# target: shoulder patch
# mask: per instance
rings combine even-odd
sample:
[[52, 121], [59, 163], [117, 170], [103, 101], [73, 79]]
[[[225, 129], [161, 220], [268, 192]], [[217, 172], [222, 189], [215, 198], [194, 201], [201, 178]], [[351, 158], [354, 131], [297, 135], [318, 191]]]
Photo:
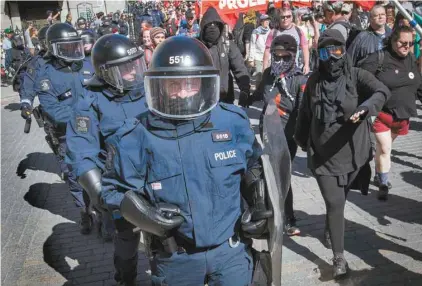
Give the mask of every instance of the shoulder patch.
[[42, 91], [46, 91], [50, 90], [51, 84], [49, 80], [47, 79], [42, 80], [40, 82], [40, 86]]
[[233, 104], [229, 104], [221, 102], [219, 104], [221, 108], [227, 111], [238, 114], [240, 116], [245, 119], [249, 119], [245, 111], [243, 110], [239, 107]]
[[232, 139], [232, 135], [230, 131], [218, 131], [216, 132], [212, 132], [212, 138], [213, 142], [218, 142], [231, 141]]
[[85, 116], [77, 116], [76, 119], [76, 126], [77, 132], [82, 133], [88, 133], [89, 129], [90, 122], [90, 118]]
[[32, 67], [28, 67], [27, 72], [32, 78], [34, 75], [34, 69]]

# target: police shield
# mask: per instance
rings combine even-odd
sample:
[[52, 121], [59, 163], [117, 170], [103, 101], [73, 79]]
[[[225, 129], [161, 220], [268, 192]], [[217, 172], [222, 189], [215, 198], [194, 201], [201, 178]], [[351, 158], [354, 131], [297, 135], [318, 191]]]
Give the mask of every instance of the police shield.
[[291, 176], [291, 162], [290, 155], [286, 139], [284, 134], [283, 127], [277, 108], [273, 101], [270, 101], [264, 110], [260, 120], [261, 137], [264, 153], [261, 157], [268, 194], [269, 204], [272, 208], [273, 212], [273, 217], [268, 220], [269, 235], [267, 240], [270, 259], [271, 277], [266, 277], [269, 281], [271, 278], [271, 285], [281, 285], [282, 254], [284, 206], [285, 198], [289, 189]]

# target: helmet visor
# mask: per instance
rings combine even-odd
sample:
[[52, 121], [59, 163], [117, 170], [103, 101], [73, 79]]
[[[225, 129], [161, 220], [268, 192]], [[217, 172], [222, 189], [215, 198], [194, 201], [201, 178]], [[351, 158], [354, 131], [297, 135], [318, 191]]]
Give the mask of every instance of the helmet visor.
[[103, 75], [103, 79], [109, 84], [120, 90], [132, 90], [138, 88], [142, 84], [144, 71], [146, 70], [145, 63], [143, 57], [139, 57], [129, 61], [119, 64], [111, 66], [104, 68]]
[[145, 89], [148, 106], [151, 111], [164, 118], [177, 119], [185, 120], [201, 116], [207, 113], [219, 102], [220, 82], [219, 75], [210, 75], [206, 76], [202, 75], [200, 76], [145, 76]]
[[82, 40], [76, 40], [78, 41], [66, 42], [60, 42], [53, 44], [54, 54], [56, 56], [63, 59], [72, 61], [76, 61], [84, 59], [84, 49]]
[[339, 59], [343, 57], [346, 51], [345, 48], [345, 46], [337, 46], [331, 45], [333, 46], [329, 46], [322, 48], [318, 49], [319, 57], [322, 61], [326, 61], [331, 57], [336, 58], [334, 59]]

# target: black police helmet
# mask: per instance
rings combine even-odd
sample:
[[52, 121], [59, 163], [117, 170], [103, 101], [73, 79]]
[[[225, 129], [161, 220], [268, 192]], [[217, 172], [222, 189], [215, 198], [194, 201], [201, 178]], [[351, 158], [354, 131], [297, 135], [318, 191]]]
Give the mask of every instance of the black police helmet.
[[123, 92], [123, 90], [135, 89], [136, 87], [134, 82], [125, 82], [122, 78], [122, 73], [125, 68], [127, 70], [131, 68], [136, 69], [138, 78], [137, 81], [142, 79], [145, 68], [144, 60], [140, 58], [144, 55], [142, 51], [138, 46], [125, 36], [117, 34], [108, 34], [99, 38], [95, 44], [91, 52], [91, 57], [97, 79], [107, 82], [110, 85]]
[[194, 75], [219, 74], [219, 71], [214, 67], [212, 58], [210, 52], [204, 44], [198, 40], [187, 37], [172, 37], [167, 39], [157, 47], [154, 51], [149, 68], [145, 75], [155, 76], [160, 75], [179, 75], [183, 74], [190, 75]]
[[218, 103], [219, 99], [220, 85], [219, 70], [214, 67], [212, 57], [206, 46], [199, 40], [187, 37], [171, 37], [160, 44], [154, 51], [148, 71], [146, 71], [144, 81], [147, 101], [149, 110], [159, 116], [170, 119], [181, 120], [189, 120], [204, 115], [212, 110]]
[[108, 16], [104, 16], [102, 19], [102, 24], [103, 26], [107, 26], [111, 25], [111, 23], [112, 19]]
[[86, 26], [87, 22], [86, 19], [82, 17], [81, 17], [77, 19], [77, 24], [78, 26], [81, 25], [85, 24]]
[[71, 26], [65, 23], [56, 23], [49, 27], [46, 34], [46, 40], [48, 44], [49, 45], [53, 43], [62, 42], [74, 41], [81, 40], [81, 39], [76, 30]]
[[63, 59], [69, 61], [75, 61], [84, 59], [82, 40], [75, 29], [71, 26], [65, 23], [56, 23], [49, 27], [46, 34], [46, 40], [49, 54]]

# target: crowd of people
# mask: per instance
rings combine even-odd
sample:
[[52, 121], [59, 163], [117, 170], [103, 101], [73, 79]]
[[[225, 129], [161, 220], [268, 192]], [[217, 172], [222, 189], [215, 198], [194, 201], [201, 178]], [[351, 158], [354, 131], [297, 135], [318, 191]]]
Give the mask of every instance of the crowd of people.
[[[54, 23], [58, 16], [49, 10], [50, 25], [38, 29], [30, 25], [22, 38], [6, 28], [3, 48], [6, 52], [6, 66], [15, 69], [14, 88], [20, 94], [22, 117], [28, 121], [32, 115], [41, 114], [47, 142], [55, 154], [76, 205], [81, 211], [80, 232], [88, 235], [98, 222], [104, 241], [114, 241], [115, 280], [122, 285], [135, 285], [138, 247], [141, 229], [151, 265], [153, 285], [202, 285], [247, 285], [270, 280], [271, 274], [258, 276], [259, 261], [266, 255], [251, 248], [251, 239], [266, 239], [274, 229], [272, 215], [260, 147], [244, 110], [235, 105], [234, 81], [239, 88], [238, 105], [246, 109], [257, 101], [265, 102], [263, 117], [268, 106], [275, 105], [280, 121], [280, 133], [285, 135], [286, 146], [280, 146], [293, 161], [298, 147], [307, 152], [308, 166], [316, 179], [326, 206], [325, 245], [333, 251], [333, 278], [342, 278], [350, 271], [344, 255], [344, 209], [349, 189], [358, 189], [366, 196], [372, 176], [370, 162], [375, 159], [374, 183], [378, 186], [378, 200], [385, 201], [392, 186], [388, 178], [393, 140], [409, 132], [410, 118], [417, 115], [416, 100], [422, 100], [422, 41], [409, 20], [388, 1], [381, 1], [366, 12], [352, 1], [315, 1], [311, 8], [294, 8], [286, 0], [280, 9], [269, 3], [267, 11], [251, 11], [240, 15], [233, 29], [224, 22], [216, 9], [211, 7], [199, 14], [194, 3], [134, 5], [126, 13], [96, 14], [96, 20], [80, 18], [73, 24], [70, 13], [64, 23]], [[292, 188], [287, 181], [284, 202], [284, 222], [282, 227], [287, 235], [300, 235], [294, 212]], [[421, 6], [414, 2], [401, 1], [415, 21], [422, 22]], [[179, 275], [186, 267], [192, 270], [186, 275]], [[39, 98], [40, 106], [33, 107], [35, 97]]]

